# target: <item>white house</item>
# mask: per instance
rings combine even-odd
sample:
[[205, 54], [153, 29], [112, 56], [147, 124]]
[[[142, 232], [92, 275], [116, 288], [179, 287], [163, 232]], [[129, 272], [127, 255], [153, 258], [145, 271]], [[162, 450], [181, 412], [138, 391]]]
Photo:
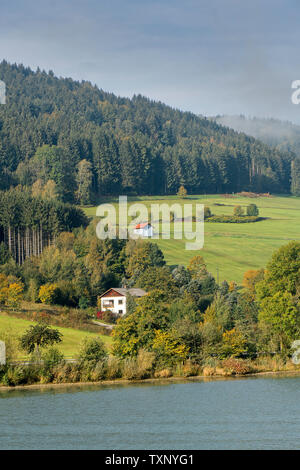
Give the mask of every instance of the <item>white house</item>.
[[141, 223], [136, 225], [134, 229], [134, 233], [138, 235], [140, 235], [144, 237], [152, 237], [153, 235], [153, 228], [151, 224], [147, 222], [145, 223]]
[[126, 307], [127, 293], [134, 297], [138, 298], [143, 296], [147, 294], [143, 289], [137, 288], [132, 288], [128, 289], [124, 288], [111, 288], [105, 292], [100, 296], [101, 306], [101, 311], [109, 310], [117, 315], [121, 316], [126, 314]]

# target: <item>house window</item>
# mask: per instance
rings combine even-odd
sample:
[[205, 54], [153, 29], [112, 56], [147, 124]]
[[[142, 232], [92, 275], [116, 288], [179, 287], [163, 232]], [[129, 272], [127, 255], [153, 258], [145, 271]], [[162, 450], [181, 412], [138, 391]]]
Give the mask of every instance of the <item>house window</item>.
[[121, 299], [122, 300], [118, 300], [118, 304], [121, 305], [123, 304], [123, 300]]
[[119, 310], [118, 313], [121, 314], [123, 313], [123, 310]]
[[114, 300], [104, 300], [103, 303], [103, 307], [109, 308], [113, 308], [114, 306]]

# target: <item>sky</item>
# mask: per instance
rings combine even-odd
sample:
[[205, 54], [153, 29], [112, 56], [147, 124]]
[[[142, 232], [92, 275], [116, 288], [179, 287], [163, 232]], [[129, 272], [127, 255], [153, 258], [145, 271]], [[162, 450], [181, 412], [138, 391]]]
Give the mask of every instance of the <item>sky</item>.
[[0, 0], [0, 60], [5, 59], [12, 63], [21, 63], [34, 69], [52, 70], [58, 76], [71, 77], [77, 80], [88, 80], [105, 90], [120, 96], [130, 97], [134, 94], [141, 94], [183, 110], [203, 115], [232, 114], [243, 114], [247, 116], [272, 117], [300, 123], [300, 105], [292, 104], [291, 97], [292, 93], [291, 84], [294, 80], [300, 80], [300, 63], [299, 58], [300, 30], [299, 26], [300, 0], [88, 0], [11, 0], [7, 2]]

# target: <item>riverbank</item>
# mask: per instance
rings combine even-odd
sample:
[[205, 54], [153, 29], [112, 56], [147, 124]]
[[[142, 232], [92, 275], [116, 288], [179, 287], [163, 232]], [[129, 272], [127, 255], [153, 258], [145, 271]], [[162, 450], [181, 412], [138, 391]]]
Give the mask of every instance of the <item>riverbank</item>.
[[227, 376], [221, 375], [213, 375], [209, 376], [205, 375], [200, 375], [188, 377], [179, 376], [175, 376], [163, 378], [153, 378], [134, 380], [122, 379], [106, 380], [91, 382], [76, 382], [36, 384], [11, 386], [0, 385], [0, 391], [27, 390], [51, 389], [52, 388], [58, 389], [68, 387], [77, 387], [77, 388], [89, 386], [102, 386], [138, 384], [146, 383], [150, 384], [180, 382], [184, 383], [191, 382], [204, 381], [209, 382], [217, 380], [232, 380], [250, 377], [277, 376], [285, 376], [289, 375], [300, 376], [300, 369], [298, 370], [265, 371], [246, 374], [238, 374]]

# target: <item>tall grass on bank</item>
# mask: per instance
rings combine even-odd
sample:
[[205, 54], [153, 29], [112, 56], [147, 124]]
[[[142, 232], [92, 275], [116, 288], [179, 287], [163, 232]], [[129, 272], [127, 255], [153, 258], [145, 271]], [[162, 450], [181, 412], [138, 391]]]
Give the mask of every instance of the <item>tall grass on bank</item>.
[[241, 376], [257, 372], [300, 371], [300, 367], [295, 365], [290, 361], [284, 361], [280, 358], [271, 358], [267, 357], [254, 361], [231, 358], [221, 361], [215, 361], [213, 366], [208, 360], [209, 365], [196, 364], [189, 360], [172, 367], [162, 367], [155, 370], [155, 361], [153, 353], [142, 350], [136, 358], [124, 359], [112, 357], [99, 361], [79, 361], [72, 363], [66, 362], [61, 354], [55, 348], [45, 356], [40, 364], [20, 365], [8, 364], [0, 368], [0, 386], [12, 386], [51, 383], [55, 384], [89, 382], [95, 382], [120, 379], [133, 380], [140, 380], [152, 378], [186, 377], [201, 376], [207, 377], [230, 376]]

